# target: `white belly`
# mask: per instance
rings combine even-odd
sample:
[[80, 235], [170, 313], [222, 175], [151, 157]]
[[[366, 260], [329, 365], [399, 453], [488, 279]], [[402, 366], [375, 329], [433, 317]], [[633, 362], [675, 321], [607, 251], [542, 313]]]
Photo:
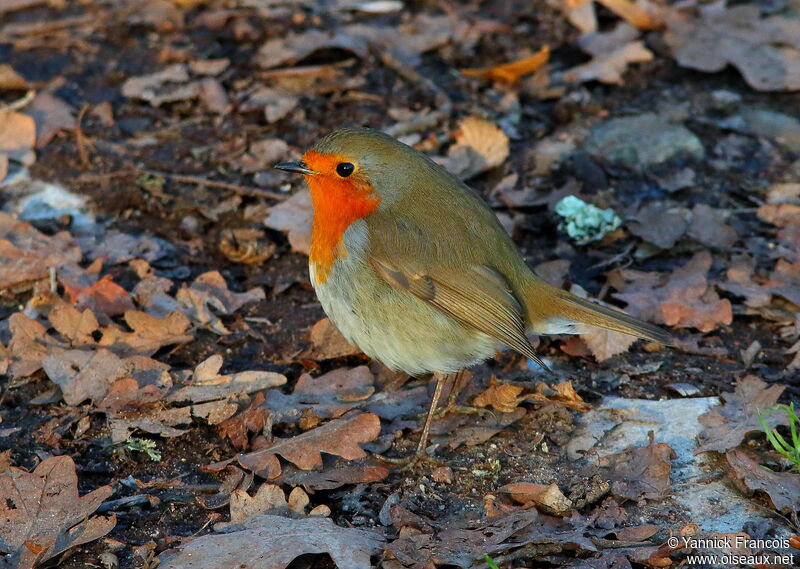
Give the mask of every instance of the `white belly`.
[[461, 324], [408, 293], [395, 290], [379, 277], [365, 260], [368, 241], [366, 222], [359, 220], [345, 232], [344, 241], [347, 245], [347, 255], [335, 261], [324, 284], [317, 284], [315, 266], [310, 264], [311, 281], [325, 312], [348, 340], [358, 346], [364, 353], [384, 363], [387, 367], [414, 375], [435, 371], [448, 373], [457, 371], [491, 357], [498, 346], [497, 341], [483, 333], [465, 329]]

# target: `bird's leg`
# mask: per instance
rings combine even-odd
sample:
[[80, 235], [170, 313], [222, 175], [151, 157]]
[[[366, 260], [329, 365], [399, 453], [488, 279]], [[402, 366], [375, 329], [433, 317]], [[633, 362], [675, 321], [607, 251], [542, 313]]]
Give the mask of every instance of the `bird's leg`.
[[403, 458], [390, 458], [379, 455], [375, 456], [385, 462], [393, 464], [402, 465], [403, 469], [410, 468], [421, 461], [430, 461], [435, 462], [426, 452], [427, 442], [430, 430], [445, 383], [449, 380], [449, 375], [435, 372], [434, 376], [436, 384], [429, 408], [424, 421], [421, 436], [416, 450], [414, 454]]
[[459, 395], [470, 379], [470, 375], [461, 370], [452, 375], [452, 385], [445, 407], [436, 411], [435, 418], [440, 418], [449, 414], [468, 414], [484, 416], [493, 415], [490, 410], [478, 407], [458, 405], [457, 400]]

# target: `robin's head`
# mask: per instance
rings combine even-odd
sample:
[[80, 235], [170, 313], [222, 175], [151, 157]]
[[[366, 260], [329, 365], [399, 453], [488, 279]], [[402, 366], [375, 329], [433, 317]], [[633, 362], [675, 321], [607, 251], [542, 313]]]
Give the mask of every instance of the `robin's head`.
[[350, 205], [356, 205], [367, 195], [385, 205], [393, 202], [402, 195], [410, 178], [421, 176], [431, 165], [430, 161], [416, 150], [379, 131], [363, 128], [346, 128], [335, 131], [318, 141], [299, 161], [277, 164], [275, 168], [304, 174], [311, 190], [315, 209], [321, 200], [333, 199], [346, 209]]
[[[403, 194], [408, 176], [419, 175], [413, 163], [420, 161], [420, 153], [383, 133], [368, 129], [348, 128], [333, 132], [319, 141], [297, 161], [277, 164], [276, 168], [304, 175], [310, 189], [314, 211], [310, 257], [312, 262], [318, 266], [317, 277], [324, 279], [333, 261], [341, 255], [342, 236], [354, 222], [367, 216], [378, 208], [394, 202]], [[421, 157], [425, 164], [428, 158]]]

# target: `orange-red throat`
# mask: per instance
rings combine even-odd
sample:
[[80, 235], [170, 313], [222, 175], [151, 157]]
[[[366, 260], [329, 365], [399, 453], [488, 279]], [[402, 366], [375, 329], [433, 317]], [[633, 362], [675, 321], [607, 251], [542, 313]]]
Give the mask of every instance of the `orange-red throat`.
[[303, 157], [302, 162], [315, 173], [305, 175], [311, 194], [313, 206], [313, 214], [310, 256], [310, 262], [314, 263], [316, 284], [325, 284], [331, 268], [336, 259], [347, 255], [342, 239], [344, 233], [352, 223], [370, 214], [378, 205], [380, 201], [369, 182], [357, 169], [352, 175], [345, 177], [338, 175], [336, 169], [338, 164], [351, 161], [346, 157], [309, 151]]

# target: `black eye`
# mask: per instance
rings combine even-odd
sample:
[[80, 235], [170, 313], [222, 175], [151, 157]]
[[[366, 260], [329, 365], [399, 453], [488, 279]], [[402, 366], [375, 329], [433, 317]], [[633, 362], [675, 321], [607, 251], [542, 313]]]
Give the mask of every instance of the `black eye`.
[[336, 167], [336, 173], [341, 177], [348, 177], [355, 171], [355, 167], [352, 163], [346, 162], [341, 162]]

